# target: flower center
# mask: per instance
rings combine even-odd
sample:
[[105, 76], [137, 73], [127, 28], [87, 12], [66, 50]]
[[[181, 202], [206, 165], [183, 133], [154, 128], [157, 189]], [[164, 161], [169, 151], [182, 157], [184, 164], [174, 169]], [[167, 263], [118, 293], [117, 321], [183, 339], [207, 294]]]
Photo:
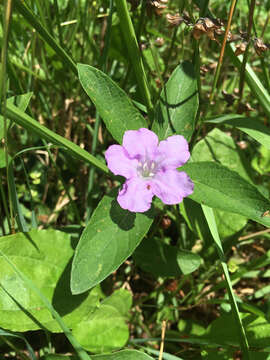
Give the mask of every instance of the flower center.
[[153, 178], [156, 173], [157, 168], [157, 164], [153, 161], [146, 160], [142, 162], [139, 162], [138, 164], [137, 171], [140, 176], [144, 178]]

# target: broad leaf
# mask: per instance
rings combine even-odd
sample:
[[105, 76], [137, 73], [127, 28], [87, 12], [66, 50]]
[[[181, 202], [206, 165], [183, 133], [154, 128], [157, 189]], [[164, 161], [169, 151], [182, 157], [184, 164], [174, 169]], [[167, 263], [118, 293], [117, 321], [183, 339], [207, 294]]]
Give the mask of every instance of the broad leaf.
[[[270, 324], [265, 318], [254, 315], [253, 314], [241, 313], [242, 322], [245, 328], [248, 340], [250, 346], [255, 347], [264, 348], [269, 346], [270, 336]], [[231, 314], [224, 314], [210, 324], [205, 334], [205, 337], [221, 344], [232, 345], [239, 345], [239, 338], [237, 328], [235, 323], [232, 318]]]
[[201, 140], [195, 145], [192, 151], [192, 162], [207, 161], [211, 161], [218, 162], [231, 170], [235, 171], [242, 177], [251, 182], [250, 176], [247, 172], [246, 168], [247, 164], [243, 162], [245, 159], [239, 150], [232, 137], [221, 131], [217, 127], [210, 132]]
[[73, 261], [71, 279], [71, 287], [72, 293], [77, 294], [85, 291], [99, 283], [120, 266], [133, 252], [148, 231], [153, 220], [153, 214], [151, 210], [146, 213], [132, 213], [121, 208], [115, 199], [116, 192], [114, 191], [103, 197], [82, 234], [78, 245], [76, 249], [75, 256]]
[[144, 239], [135, 251], [133, 257], [136, 263], [139, 267], [145, 271], [150, 273], [157, 277], [161, 276], [164, 277], [177, 277], [184, 273], [185, 274], [191, 273], [197, 269], [201, 263], [201, 259], [199, 255], [192, 253], [188, 251], [182, 251], [177, 248], [177, 246], [172, 246], [168, 245], [161, 240], [157, 238], [151, 238], [147, 239]]
[[189, 141], [194, 130], [196, 113], [198, 108], [198, 99], [197, 82], [193, 67], [193, 65], [189, 62], [182, 62], [173, 72], [161, 93], [160, 99], [156, 108], [156, 114], [152, 129], [158, 135], [160, 140], [164, 139], [174, 134], [181, 134]]
[[186, 251], [180, 250], [182, 251], [178, 251], [177, 256], [177, 261], [179, 265], [179, 266], [183, 273], [185, 275], [189, 274], [193, 272], [200, 266], [201, 262], [201, 257], [197, 254], [190, 251]]
[[[153, 360], [153, 358], [146, 354], [142, 352], [140, 352], [136, 350], [121, 350], [123, 351], [116, 352], [109, 354], [101, 355], [103, 354], [97, 355], [91, 355], [91, 359], [96, 360]], [[79, 357], [75, 356], [69, 356], [61, 355], [52, 354], [48, 355], [43, 356], [40, 360], [79, 360]]]
[[116, 291], [109, 297], [105, 298], [102, 302], [103, 305], [110, 305], [117, 309], [122, 316], [126, 316], [128, 312], [132, 305], [132, 298], [131, 294], [127, 290], [121, 289], [120, 289]]
[[[237, 172], [241, 176], [250, 182], [252, 181], [246, 169], [250, 170], [246, 161], [242, 153], [241, 155], [231, 136], [228, 135], [216, 128], [215, 128], [203, 139], [194, 146], [192, 153], [192, 161], [196, 162], [203, 161], [213, 161], [218, 162], [230, 169]], [[226, 212], [216, 209], [214, 211], [220, 237], [223, 238], [230, 236], [242, 229], [247, 224], [247, 219], [240, 215]], [[194, 215], [190, 208], [185, 212], [190, 219]], [[204, 222], [204, 215], [202, 220], [199, 219], [199, 223]], [[185, 202], [185, 206], [189, 206], [189, 202]], [[197, 210], [200, 212], [203, 210], [199, 209]], [[192, 219], [189, 220], [193, 223]], [[196, 217], [197, 212], [195, 212]]]
[[[94, 310], [98, 302], [99, 296], [94, 290], [89, 294], [85, 294], [80, 296], [73, 296], [69, 289], [70, 277], [71, 259], [74, 252], [71, 246], [71, 242], [70, 238], [67, 234], [53, 230], [34, 230], [28, 233], [20, 233], [0, 238], [0, 249], [17, 267], [21, 271], [35, 283], [43, 293], [52, 303], [54, 307], [59, 313], [68, 326], [71, 327], [78, 322], [83, 315]], [[28, 288], [26, 284], [13, 272], [12, 268], [8, 266], [4, 258], [0, 256], [0, 327], [14, 331], [25, 331], [38, 329], [44, 327], [51, 331], [59, 332], [61, 330], [49, 311], [44, 307], [40, 298]]]
[[223, 166], [213, 162], [199, 162], [195, 163], [188, 163], [180, 169], [187, 172], [194, 183], [194, 192], [190, 197], [192, 200], [210, 207], [219, 209], [239, 214], [256, 221], [264, 225], [269, 226], [270, 224], [270, 219], [262, 215], [267, 211], [270, 210], [270, 202], [258, 191], [256, 187], [252, 185], [236, 173]]
[[117, 352], [116, 352], [112, 354], [105, 355], [101, 355], [93, 356], [93, 359], [96, 360], [153, 360], [153, 358], [146, 354], [142, 352], [140, 352], [136, 350], [125, 350]]
[[127, 94], [103, 72], [91, 66], [82, 64], [77, 64], [80, 83], [87, 94], [95, 105], [97, 110], [101, 116], [108, 130], [117, 142], [122, 143], [123, 134], [127, 130], [136, 130], [142, 127], [147, 127], [146, 121], [139, 111], [135, 108]]
[[[124, 346], [128, 339], [129, 335], [128, 327], [125, 321], [125, 317], [132, 304], [131, 294], [125, 290], [118, 290], [110, 297], [105, 299], [95, 311], [89, 315], [81, 319], [73, 329], [73, 334], [75, 337], [85, 349], [95, 353], [107, 352]], [[125, 310], [119, 308], [126, 300], [129, 307], [125, 306]]]

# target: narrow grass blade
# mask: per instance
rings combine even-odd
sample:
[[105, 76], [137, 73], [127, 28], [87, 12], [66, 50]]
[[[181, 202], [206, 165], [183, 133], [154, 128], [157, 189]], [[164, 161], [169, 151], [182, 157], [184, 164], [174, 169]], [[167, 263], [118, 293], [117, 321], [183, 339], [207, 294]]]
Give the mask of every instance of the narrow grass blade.
[[147, 80], [144, 68], [141, 55], [137, 41], [136, 36], [132, 22], [128, 11], [127, 4], [126, 0], [115, 0], [115, 3], [119, 17], [120, 25], [125, 41], [128, 51], [130, 59], [132, 63], [140, 91], [144, 99], [145, 104], [148, 110], [150, 116], [153, 110], [153, 106], [151, 100], [151, 95], [149, 89]]
[[95, 166], [99, 169], [106, 173], [109, 173], [107, 166], [97, 159], [92, 155], [82, 148], [63, 137], [55, 133], [44, 126], [26, 114], [17, 107], [11, 104], [7, 104], [6, 115], [12, 120], [26, 129], [38, 135], [46, 140], [50, 141], [54, 144], [65, 148], [70, 155], [72, 155], [78, 159], [89, 163]]
[[206, 219], [211, 233], [215, 242], [220, 259], [223, 271], [227, 286], [227, 289], [233, 314], [236, 322], [238, 326], [240, 341], [241, 348], [243, 353], [243, 358], [246, 360], [250, 360], [249, 351], [249, 347], [248, 342], [243, 325], [241, 320], [240, 315], [234, 294], [225, 257], [221, 241], [219, 236], [215, 219], [213, 209], [206, 206], [202, 204], [202, 209], [204, 213]]
[[14, 271], [25, 283], [31, 290], [35, 292], [38, 297], [40, 298], [44, 305], [51, 313], [63, 331], [70, 342], [74, 348], [78, 355], [81, 360], [91, 360], [91, 358], [74, 337], [71, 332], [69, 328], [67, 327], [58, 313], [51, 304], [48, 300], [33, 282], [19, 270], [9, 258], [0, 250], [0, 254], [6, 261], [11, 267]]
[[16, 221], [20, 232], [28, 232], [28, 227], [25, 220], [23, 215], [22, 212], [18, 198], [17, 193], [14, 177], [13, 166], [13, 162], [10, 162], [8, 166], [8, 177], [7, 179], [10, 191], [11, 198], [14, 215]]
[[18, 334], [14, 334], [8, 331], [4, 330], [0, 328], [0, 336], [7, 337], [12, 337], [23, 340], [25, 343], [30, 356], [32, 360], [37, 360], [37, 358], [33, 349], [24, 336]]
[[77, 77], [77, 70], [75, 62], [72, 59], [67, 53], [56, 41], [51, 35], [44, 27], [37, 18], [32, 12], [25, 4], [26, 3], [19, 0], [14, 0], [15, 9], [16, 9], [37, 32], [41, 37], [56, 53], [63, 61], [76, 75]]
[[[245, 79], [253, 94], [264, 109], [267, 115], [270, 116], [270, 96], [267, 90], [266, 90], [261, 82], [257, 76], [254, 72], [249, 64], [246, 64], [245, 73]], [[227, 51], [234, 65], [239, 69], [240, 69], [242, 64], [243, 58], [241, 55], [237, 56], [234, 53], [234, 49], [232, 45], [228, 46], [227, 47]]]
[[268, 127], [264, 125], [262, 121], [258, 118], [254, 117], [250, 117], [250, 118], [236, 114], [227, 114], [229, 115], [224, 115], [204, 121], [208, 123], [220, 124], [224, 124], [229, 125], [235, 127], [244, 132], [270, 150], [270, 131]]

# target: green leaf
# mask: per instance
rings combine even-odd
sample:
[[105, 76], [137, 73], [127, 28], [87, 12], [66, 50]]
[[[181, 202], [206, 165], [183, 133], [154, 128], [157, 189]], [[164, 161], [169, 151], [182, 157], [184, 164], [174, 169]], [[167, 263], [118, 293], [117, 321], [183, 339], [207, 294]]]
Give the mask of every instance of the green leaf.
[[147, 272], [152, 274], [157, 277], [170, 277], [170, 276], [174, 277], [181, 276], [182, 272], [179, 267], [177, 260], [177, 247], [168, 245], [161, 240], [157, 238], [145, 238], [140, 244], [134, 252], [133, 257], [137, 265], [143, 270]]
[[194, 130], [195, 124], [195, 119], [198, 107], [198, 99], [197, 82], [193, 66], [190, 62], [182, 62], [173, 72], [161, 93], [160, 99], [156, 108], [156, 116], [153, 124], [152, 129], [158, 136], [160, 140], [162, 140], [173, 134], [181, 134], [189, 141]]
[[185, 319], [181, 318], [178, 323], [177, 326], [180, 333], [181, 331], [181, 336], [185, 335], [192, 336], [202, 336], [205, 332], [206, 331], [205, 327], [201, 324], [190, 319]]
[[215, 208], [214, 212], [218, 230], [219, 234], [222, 239], [229, 237], [237, 233], [246, 226], [247, 222], [247, 218], [241, 215], [221, 210]]
[[[24, 112], [26, 109], [28, 105], [33, 94], [32, 92], [29, 92], [27, 93], [11, 97], [7, 99], [7, 105], [12, 104], [16, 105], [21, 110]], [[2, 115], [0, 115], [0, 138], [1, 140], [4, 136], [4, 119]], [[7, 129], [8, 129], [10, 124], [10, 120], [8, 119], [7, 119]]]
[[151, 210], [145, 213], [132, 213], [121, 208], [115, 199], [116, 195], [116, 191], [112, 191], [109, 195], [105, 195], [94, 212], [90, 220], [82, 234], [76, 250], [72, 266], [71, 283], [71, 289], [73, 294], [81, 293], [98, 284], [119, 267], [133, 252], [148, 231], [153, 220], [153, 213]]
[[133, 255], [134, 260], [139, 267], [145, 271], [150, 273], [157, 277], [177, 277], [184, 273], [185, 274], [191, 273], [197, 269], [201, 262], [200, 256], [192, 252], [179, 250], [176, 246], [167, 245], [164, 241], [157, 238], [144, 239], [135, 251]]
[[[245, 168], [247, 165], [243, 156], [240, 156], [238, 149], [231, 136], [228, 135], [216, 128], [207, 134], [207, 136], [195, 145], [192, 152], [192, 161], [196, 162], [203, 161], [211, 161], [218, 162], [230, 169], [236, 172], [245, 179], [250, 182], [252, 181]], [[247, 224], [247, 219], [239, 214], [235, 214], [216, 209], [214, 211], [220, 237], [225, 238], [234, 234], [242, 229]], [[188, 217], [192, 217], [192, 212], [188, 211]]]
[[111, 295], [111, 296], [104, 299], [102, 303], [104, 305], [108, 305], [112, 306], [117, 309], [122, 316], [126, 316], [128, 312], [132, 305], [132, 298], [131, 293], [124, 289], [120, 289], [116, 291]]
[[112, 354], [104, 355], [99, 355], [93, 356], [93, 359], [98, 360], [153, 360], [153, 358], [146, 354], [142, 352], [140, 352], [136, 350], [125, 350], [117, 352], [116, 352]]
[[[269, 347], [270, 335], [270, 325], [268, 321], [263, 317], [259, 317], [253, 314], [241, 313], [241, 317], [247, 336], [250, 346], [264, 348]], [[231, 314], [224, 314], [210, 324], [206, 332], [205, 337], [209, 338], [221, 344], [238, 345], [239, 339], [237, 331], [236, 325], [233, 321]]]
[[252, 185], [236, 173], [221, 165], [211, 162], [198, 162], [185, 165], [180, 169], [186, 171], [194, 183], [194, 193], [189, 197], [193, 200], [199, 203], [204, 204], [210, 207], [215, 208], [242, 215], [264, 225], [269, 226], [270, 224], [270, 218], [264, 217], [262, 216], [266, 210], [270, 210], [270, 202], [258, 191], [256, 187]]
[[211, 131], [201, 140], [195, 145], [192, 151], [192, 162], [211, 161], [218, 162], [233, 171], [235, 171], [242, 177], [251, 182], [250, 176], [247, 173], [246, 169], [244, 165], [237, 146], [232, 138], [232, 137], [221, 131], [217, 127]]
[[[91, 314], [81, 319], [73, 329], [73, 334], [75, 337], [85, 349], [95, 353], [107, 352], [124, 346], [128, 339], [129, 335], [128, 327], [125, 321], [125, 317], [131, 306], [132, 301], [130, 293], [125, 290], [118, 290], [110, 297], [105, 299], [100, 306]], [[126, 304], [124, 309], [118, 309], [125, 300], [128, 300], [128, 307]]]
[[[97, 355], [92, 356], [90, 357], [94, 360], [153, 360], [153, 358], [146, 354], [142, 352], [140, 352], [136, 350], [122, 350], [122, 351], [111, 353], [113, 354]], [[73, 356], [67, 356], [61, 355], [52, 354], [48, 355], [43, 356], [40, 360], [77, 360], [80, 358]]]
[[182, 250], [177, 252], [177, 261], [181, 270], [182, 270], [183, 274], [185, 275], [189, 274], [193, 272], [200, 266], [201, 262], [201, 257], [197, 254], [184, 250], [186, 251]]
[[270, 172], [270, 149], [267, 148], [263, 146], [260, 146], [258, 149], [258, 153], [254, 156], [251, 163], [253, 168], [260, 174], [262, 175], [267, 174]]
[[[66, 322], [70, 328], [79, 321], [82, 316], [94, 310], [98, 302], [98, 296], [93, 289], [91, 293], [78, 296], [72, 296], [69, 285], [70, 281], [70, 277], [71, 259], [74, 252], [71, 246], [70, 238], [67, 234], [53, 230], [33, 230], [28, 233], [19, 233], [0, 238], [0, 250], [27, 276], [34, 282], [50, 301]], [[44, 327], [51, 331], [56, 332], [62, 331], [49, 311], [45, 308], [42, 301], [13, 271], [6, 263], [5, 259], [0, 255], [0, 326], [13, 331], [25, 331], [38, 329]], [[38, 322], [30, 318], [34, 317]]]
[[217, 349], [211, 349], [209, 350], [203, 350], [202, 353], [202, 359], [205, 360], [234, 360], [234, 356], [235, 350], [229, 349], [221, 350], [220, 348], [217, 353]]
[[207, 123], [221, 124], [221, 123], [235, 127], [244, 132], [251, 137], [270, 150], [270, 132], [269, 128], [264, 125], [260, 119], [256, 118], [249, 118], [245, 117], [235, 114], [229, 114], [231, 115], [226, 115], [219, 117], [207, 120]]
[[118, 143], [122, 143], [122, 139], [125, 131], [130, 130], [136, 130], [143, 127], [147, 127], [146, 121], [140, 113], [134, 106], [132, 102], [125, 92], [115, 83], [111, 79], [111, 78], [101, 71], [91, 66], [82, 64], [77, 65], [80, 82], [87, 94], [95, 105], [97, 110], [101, 116], [108, 130]]

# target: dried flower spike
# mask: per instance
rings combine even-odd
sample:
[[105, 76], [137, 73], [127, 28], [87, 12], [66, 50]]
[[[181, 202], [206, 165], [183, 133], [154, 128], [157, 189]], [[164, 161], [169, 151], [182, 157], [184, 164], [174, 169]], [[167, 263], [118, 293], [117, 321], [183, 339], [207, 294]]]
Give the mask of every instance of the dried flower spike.
[[238, 56], [244, 53], [246, 49], [247, 45], [247, 42], [241, 42], [240, 44], [236, 45], [235, 55]]
[[254, 41], [254, 48], [258, 56], [261, 56], [267, 49], [268, 51], [268, 48], [266, 44], [264, 44], [262, 40], [258, 38], [255, 38]]

